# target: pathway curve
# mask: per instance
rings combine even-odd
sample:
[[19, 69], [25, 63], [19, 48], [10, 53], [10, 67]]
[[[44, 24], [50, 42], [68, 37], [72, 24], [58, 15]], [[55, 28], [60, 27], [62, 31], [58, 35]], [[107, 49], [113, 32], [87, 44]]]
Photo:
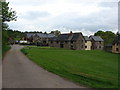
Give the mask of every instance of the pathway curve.
[[82, 86], [77, 85], [72, 82], [71, 82], [56, 75], [45, 70], [37, 65], [31, 61], [21, 52], [20, 53], [20, 49], [24, 46], [14, 45], [13, 45], [11, 50], [7, 52], [5, 58], [4, 56], [3, 65], [3, 88], [82, 88]]

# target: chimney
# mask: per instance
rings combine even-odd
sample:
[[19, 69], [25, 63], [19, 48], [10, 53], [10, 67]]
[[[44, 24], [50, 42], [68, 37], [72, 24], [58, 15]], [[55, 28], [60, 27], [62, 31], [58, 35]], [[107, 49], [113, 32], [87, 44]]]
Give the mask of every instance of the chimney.
[[74, 35], [73, 34], [71, 30], [70, 32], [70, 36]]

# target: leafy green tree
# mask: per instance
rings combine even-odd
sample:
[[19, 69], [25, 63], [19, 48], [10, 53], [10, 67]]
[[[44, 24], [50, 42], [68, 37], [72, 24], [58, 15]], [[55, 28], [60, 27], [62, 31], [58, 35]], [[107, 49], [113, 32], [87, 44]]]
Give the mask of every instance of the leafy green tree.
[[101, 31], [96, 32], [94, 35], [97, 36], [101, 36], [104, 41], [105, 46], [107, 44], [111, 44], [116, 36], [116, 34], [111, 31], [105, 31], [107, 32]]
[[[6, 25], [6, 22], [10, 22], [11, 21], [16, 20], [17, 16], [16, 17], [16, 12], [11, 9], [13, 8], [9, 8], [9, 2], [2, 2], [2, 26], [3, 34], [3, 38], [6, 39], [6, 40], [3, 40], [3, 42], [7, 40], [7, 39], [9, 35], [9, 34], [9, 33], [7, 33], [5, 32], [8, 32], [3, 30], [8, 30], [9, 28], [7, 27], [9, 27], [7, 23]], [[8, 35], [5, 35], [7, 34], [8, 34]]]
[[[7, 51], [8, 48], [8, 39], [9, 39], [9, 37], [10, 37], [11, 33], [13, 33], [12, 31], [9, 31], [9, 26], [8, 25], [7, 22], [9, 22], [15, 20], [16, 22], [17, 16], [16, 16], [16, 12], [12, 10], [12, 8], [9, 8], [9, 2], [0, 2], [1, 3], [3, 4], [1, 6], [3, 7], [1, 8], [2, 16], [1, 16], [1, 19], [2, 19], [2, 49], [3, 49], [3, 52]], [[13, 37], [13, 36], [12, 36]], [[4, 54], [4, 53], [3, 54]]]
[[44, 32], [44, 34], [47, 34], [47, 32]]
[[61, 34], [62, 33], [58, 30], [54, 30], [56, 31], [51, 31], [51, 34], [53, 34], [57, 36]]
[[17, 16], [16, 17], [16, 12], [11, 9], [13, 8], [9, 8], [8, 4], [9, 6], [9, 2], [2, 2], [2, 21], [5, 22], [9, 22], [15, 20], [16, 20]]

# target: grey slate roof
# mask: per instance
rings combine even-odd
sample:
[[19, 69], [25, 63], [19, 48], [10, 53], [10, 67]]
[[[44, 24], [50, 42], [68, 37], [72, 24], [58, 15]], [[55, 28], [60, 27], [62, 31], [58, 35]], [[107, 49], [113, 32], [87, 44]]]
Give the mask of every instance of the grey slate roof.
[[56, 35], [52, 34], [48, 34], [39, 33], [35, 34], [36, 35], [43, 38], [52, 38]]
[[80, 33], [73, 33], [73, 36], [71, 40], [75, 41], [76, 40], [79, 38]]
[[113, 42], [112, 44], [114, 45], [115, 44], [119, 44], [120, 46], [120, 35], [116, 36], [116, 37]]
[[48, 41], [57, 41], [57, 37], [53, 37]]
[[26, 37], [29, 38], [35, 34], [33, 33], [28, 33], [27, 32]]
[[91, 41], [89, 37], [88, 36], [84, 36], [85, 41]]
[[67, 34], [61, 34], [57, 37], [52, 38], [51, 41], [71, 41], [69, 40], [76, 41], [79, 37], [80, 33], [73, 33], [73, 35]]
[[91, 38], [95, 41], [105, 41], [99, 36], [90, 36], [90, 38]]
[[104, 46], [106, 47], [112, 47], [112, 44], [108, 44], [106, 45]]
[[51, 38], [55, 36], [54, 34], [49, 34], [37, 33], [30, 33], [26, 34], [28, 39], [29, 38], [32, 36], [35, 36], [36, 35], [42, 38]]
[[60, 41], [67, 41], [68, 40], [70, 35], [68, 34], [62, 34], [58, 36], [57, 40]]

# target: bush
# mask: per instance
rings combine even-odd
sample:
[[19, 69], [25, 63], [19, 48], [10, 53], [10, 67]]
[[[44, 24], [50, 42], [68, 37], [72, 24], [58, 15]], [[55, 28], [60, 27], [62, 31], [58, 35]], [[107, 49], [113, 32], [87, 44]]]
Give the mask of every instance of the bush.
[[28, 54], [26, 50], [24, 48], [20, 50], [23, 52], [26, 56]]
[[2, 56], [4, 56], [7, 51], [10, 50], [11, 47], [8, 45], [2, 45]]

